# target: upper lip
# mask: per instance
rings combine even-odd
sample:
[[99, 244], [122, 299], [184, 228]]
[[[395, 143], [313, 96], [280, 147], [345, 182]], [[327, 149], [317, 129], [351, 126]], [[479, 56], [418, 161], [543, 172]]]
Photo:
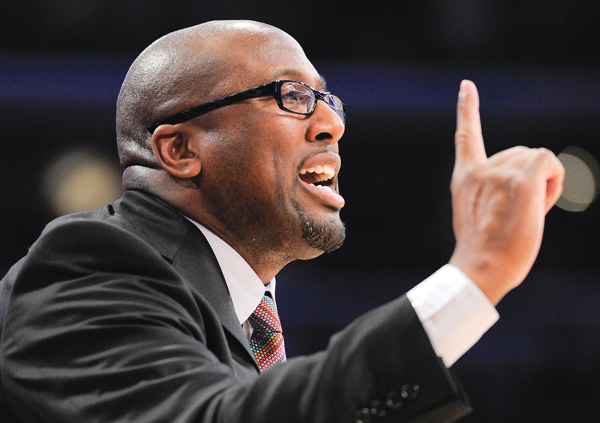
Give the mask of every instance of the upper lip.
[[337, 176], [341, 166], [341, 159], [339, 155], [333, 152], [324, 152], [309, 157], [302, 165], [299, 171], [300, 178], [306, 181], [314, 184], [320, 182], [336, 187]]

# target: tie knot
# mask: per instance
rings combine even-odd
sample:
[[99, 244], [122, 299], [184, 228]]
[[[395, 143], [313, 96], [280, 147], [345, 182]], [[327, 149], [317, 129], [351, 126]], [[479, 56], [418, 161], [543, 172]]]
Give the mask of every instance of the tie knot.
[[264, 295], [259, 304], [249, 319], [251, 325], [254, 331], [267, 332], [275, 332], [282, 333], [282, 327], [274, 301], [270, 296]]

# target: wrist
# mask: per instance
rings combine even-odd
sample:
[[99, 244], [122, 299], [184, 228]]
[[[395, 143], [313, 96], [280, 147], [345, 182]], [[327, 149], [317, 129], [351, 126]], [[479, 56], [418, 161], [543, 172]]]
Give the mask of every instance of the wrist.
[[456, 267], [461, 271], [475, 283], [492, 304], [497, 305], [503, 297], [517, 285], [510, 282], [515, 278], [507, 272], [507, 268], [496, 263], [491, 260], [480, 259], [475, 262], [469, 262], [453, 255], [448, 263]]

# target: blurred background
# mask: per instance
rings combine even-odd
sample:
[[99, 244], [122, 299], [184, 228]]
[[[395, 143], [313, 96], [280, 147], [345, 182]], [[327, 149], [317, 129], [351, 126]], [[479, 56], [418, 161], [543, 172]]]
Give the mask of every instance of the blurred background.
[[502, 319], [454, 366], [469, 394], [475, 410], [464, 422], [598, 422], [600, 386], [600, 205], [595, 201], [600, 149], [600, 18], [596, 1], [499, 1], [435, 0], [371, 4], [333, 0], [274, 1], [56, 0], [0, 0], [0, 58], [1, 198], [2, 274], [23, 255], [50, 218], [70, 211], [93, 208], [119, 197], [120, 187], [114, 132], [115, 100], [129, 63], [152, 41], [170, 31], [212, 19], [248, 18], [276, 25], [298, 39], [317, 68], [328, 80], [329, 88], [345, 100], [348, 111], [347, 131], [340, 144], [343, 160], [340, 188], [348, 203], [342, 214], [348, 228], [348, 240], [342, 249], [308, 263], [293, 263], [279, 275], [278, 298], [289, 355], [307, 354], [325, 347], [329, 336], [361, 314], [405, 292], [447, 261], [453, 249], [449, 184], [452, 167], [456, 96], [461, 78], [474, 79], [480, 91], [482, 120], [488, 155], [517, 144], [546, 147], [560, 154], [567, 168], [567, 193], [547, 217], [546, 235], [538, 261], [522, 287], [507, 296], [498, 308]]

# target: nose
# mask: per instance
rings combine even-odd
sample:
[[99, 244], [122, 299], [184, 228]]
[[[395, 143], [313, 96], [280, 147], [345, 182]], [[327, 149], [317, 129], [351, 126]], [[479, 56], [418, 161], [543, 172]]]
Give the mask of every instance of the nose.
[[308, 118], [309, 126], [307, 136], [308, 141], [316, 141], [325, 142], [329, 144], [336, 144], [342, 136], [345, 130], [345, 126], [344, 123], [338, 114], [323, 101], [317, 101], [314, 113]]

